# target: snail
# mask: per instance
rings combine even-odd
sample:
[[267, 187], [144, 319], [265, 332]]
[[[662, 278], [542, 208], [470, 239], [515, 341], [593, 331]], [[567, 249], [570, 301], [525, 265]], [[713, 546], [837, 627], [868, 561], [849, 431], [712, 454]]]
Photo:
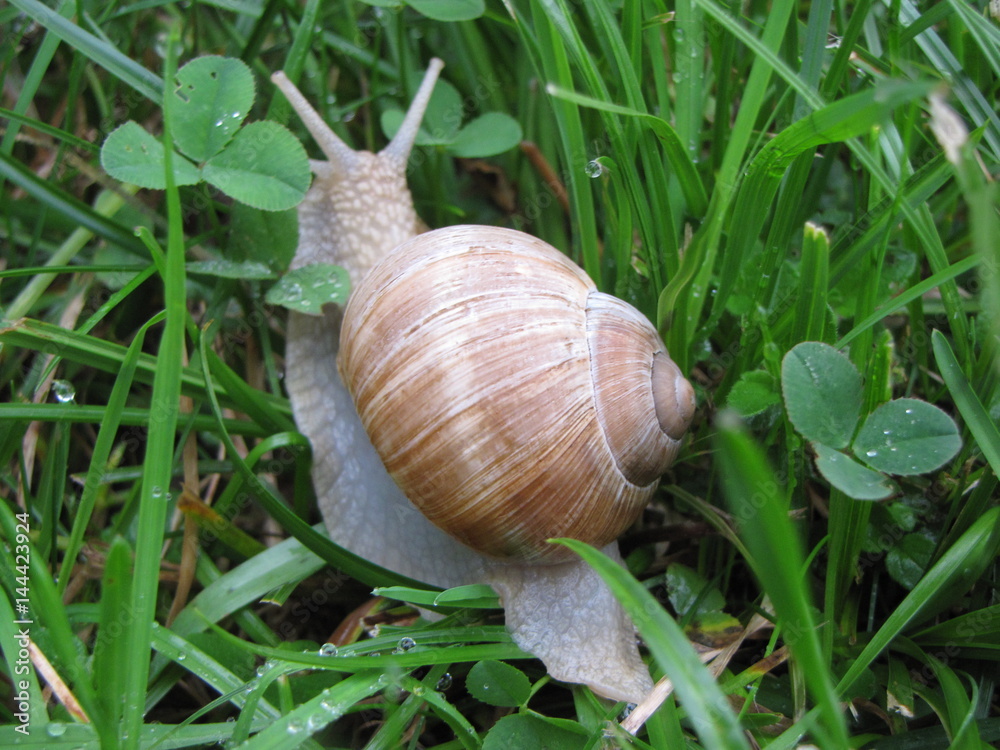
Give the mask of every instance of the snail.
[[585, 684], [609, 699], [639, 702], [653, 685], [637, 648], [632, 622], [595, 572], [561, 546], [545, 540], [565, 535], [587, 541], [620, 562], [616, 539], [636, 519], [675, 456], [694, 411], [694, 394], [644, 315], [625, 303], [598, 291], [586, 273], [557, 249], [520, 231], [486, 226], [459, 226], [427, 231], [416, 215], [405, 177], [408, 156], [443, 62], [434, 59], [396, 135], [379, 154], [352, 150], [338, 138], [282, 72], [272, 76], [328, 159], [310, 163], [316, 178], [299, 209], [299, 241], [292, 267], [333, 262], [348, 269], [353, 290], [345, 309], [327, 304], [319, 317], [290, 312], [286, 349], [286, 383], [297, 425], [313, 444], [313, 482], [330, 538], [345, 548], [384, 567], [441, 587], [488, 582], [499, 595], [514, 642], [543, 661], [552, 678]]

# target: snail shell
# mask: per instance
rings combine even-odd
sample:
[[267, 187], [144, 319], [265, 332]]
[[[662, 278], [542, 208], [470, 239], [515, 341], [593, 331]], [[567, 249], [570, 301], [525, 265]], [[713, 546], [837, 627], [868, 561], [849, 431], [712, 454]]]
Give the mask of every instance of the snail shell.
[[568, 536], [601, 547], [615, 539], [634, 521], [656, 488], [658, 478], [673, 460], [695, 409], [692, 388], [669, 357], [653, 326], [629, 304], [597, 291], [588, 276], [562, 253], [536, 238], [514, 230], [479, 226], [461, 226], [427, 232], [406, 241], [375, 267], [353, 293], [344, 314], [338, 366], [373, 445], [396, 483], [428, 519], [459, 541], [491, 557], [528, 562], [556, 563], [572, 556], [565, 548], [545, 543], [551, 537]]

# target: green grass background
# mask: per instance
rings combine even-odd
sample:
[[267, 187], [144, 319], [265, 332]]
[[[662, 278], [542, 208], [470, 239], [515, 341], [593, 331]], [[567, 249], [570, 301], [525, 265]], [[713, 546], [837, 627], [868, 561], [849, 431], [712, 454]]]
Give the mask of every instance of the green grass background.
[[[1000, 312], [1000, 239], [995, 182], [1000, 151], [1000, 24], [987, 2], [794, 2], [490, 0], [474, 20], [433, 20], [476, 3], [418, 3], [403, 7], [309, 0], [108, 3], [13, 0], [0, 7], [0, 248], [1, 495], [0, 646], [4, 654], [0, 744], [45, 747], [505, 747], [512, 715], [554, 747], [760, 747], [981, 748], [1000, 739], [997, 467], [1000, 463], [996, 346]], [[406, 103], [409, 75], [436, 54], [462, 98], [462, 117], [498, 110], [517, 119], [531, 148], [458, 163], [442, 149], [417, 149], [409, 175], [418, 211], [431, 226], [477, 222], [523, 228], [571, 254], [603, 288], [629, 300], [658, 324], [673, 357], [696, 385], [700, 409], [685, 448], [650, 510], [623, 540], [631, 573], [605, 571], [647, 641], [654, 674], [667, 670], [677, 689], [634, 738], [607, 724], [620, 712], [583, 690], [556, 684], [510, 642], [493, 609], [455, 608], [438, 624], [412, 623], [398, 601], [378, 602], [379, 635], [347, 638], [335, 657], [319, 656], [318, 645], [389, 576], [338, 551], [315, 529], [305, 441], [296, 433], [281, 385], [284, 313], [263, 302], [269, 282], [190, 273], [185, 263], [220, 258], [286, 263], [294, 244], [294, 217], [241, 208], [205, 185], [139, 192], [102, 174], [97, 149], [128, 118], [159, 134], [171, 128], [162, 92], [175, 66], [204, 53], [239, 57], [258, 77], [254, 118], [284, 121], [317, 153], [267, 81], [270, 72], [284, 67], [351, 144], [381, 147], [380, 112]], [[777, 393], [781, 356], [804, 339], [843, 347], [865, 379], [865, 414], [898, 395], [922, 398], [953, 414], [962, 429], [963, 450], [936, 474], [900, 480], [900, 494], [883, 503], [860, 503], [831, 488], [814, 470], [810, 448], [790, 426]], [[512, 708], [490, 707], [465, 687], [472, 663], [507, 659], [529, 676], [531, 695]], [[722, 637], [712, 623], [745, 625], [767, 619], [714, 677], [691, 665], [688, 638]], [[35, 668], [20, 673], [14, 605], [22, 576], [29, 578]], [[963, 125], [942, 144], [929, 97], [938, 93]], [[32, 734], [14, 731], [19, 679], [27, 680]], [[16, 513], [27, 514], [30, 564], [22, 568]]]

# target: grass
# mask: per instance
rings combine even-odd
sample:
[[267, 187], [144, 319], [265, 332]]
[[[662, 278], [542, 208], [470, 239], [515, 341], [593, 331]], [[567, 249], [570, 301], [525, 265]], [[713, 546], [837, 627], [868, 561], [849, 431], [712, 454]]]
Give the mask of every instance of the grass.
[[[711, 0], [490, 2], [475, 20], [435, 21], [410, 8], [375, 8], [359, 3], [81, 3], [14, 0], [0, 9], [0, 191], [0, 306], [0, 475], [2, 704], [0, 744], [43, 747], [511, 747], [749, 747], [982, 748], [1000, 740], [998, 546], [1000, 235], [995, 177], [1000, 159], [1000, 23], [982, 2], [751, 2], [736, 6]], [[308, 482], [309, 447], [295, 430], [281, 385], [284, 313], [264, 302], [270, 279], [206, 276], [195, 260], [262, 261], [281, 271], [295, 242], [288, 214], [266, 214], [235, 203], [206, 184], [138, 191], [103, 174], [97, 150], [111, 131], [130, 118], [158, 136], [171, 131], [162, 91], [178, 66], [204, 53], [241, 58], [258, 80], [252, 120], [270, 117], [297, 128], [267, 80], [271, 70], [286, 69], [350, 143], [380, 147], [379, 112], [404, 102], [406, 74], [436, 54], [462, 97], [464, 118], [495, 110], [513, 116], [535, 148], [457, 163], [441, 148], [417, 149], [409, 175], [418, 210], [431, 226], [462, 222], [521, 227], [571, 254], [606, 289], [633, 303], [659, 325], [673, 357], [696, 385], [700, 410], [684, 449], [649, 511], [622, 540], [631, 576], [578, 546], [635, 616], [655, 677], [667, 672], [675, 693], [619, 726], [619, 710], [580, 688], [557, 684], [511, 642], [487, 591], [457, 593], [434, 624], [417, 619], [406, 601], [427, 602], [419, 584], [348, 555], [322, 535]], [[932, 474], [895, 478], [897, 494], [879, 503], [854, 500], [817, 472], [813, 450], [785, 414], [779, 382], [783, 355], [806, 339], [845, 350], [864, 380], [863, 417], [894, 397], [922, 398], [955, 417], [963, 438], [960, 452]], [[474, 663], [514, 664], [530, 686], [507, 706], [489, 704], [467, 679]], [[703, 668], [688, 640], [723, 652]], [[370, 588], [388, 586], [398, 599], [371, 599]], [[336, 628], [338, 653], [319, 651]], [[565, 206], [553, 191], [551, 175], [565, 188]]]

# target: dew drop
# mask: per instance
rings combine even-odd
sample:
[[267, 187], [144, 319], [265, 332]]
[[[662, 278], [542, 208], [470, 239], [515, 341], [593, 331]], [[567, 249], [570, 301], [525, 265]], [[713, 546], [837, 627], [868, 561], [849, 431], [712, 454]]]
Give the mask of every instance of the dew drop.
[[153, 486], [151, 490], [151, 496], [156, 499], [162, 498], [163, 493], [163, 489], [159, 486]]
[[685, 38], [686, 34], [684, 29], [680, 27], [676, 27], [673, 32], [673, 37], [678, 43], [682, 42]]
[[286, 730], [288, 733], [293, 735], [298, 734], [302, 731], [303, 728], [301, 723], [297, 721], [293, 720], [287, 724]]
[[337, 646], [331, 643], [325, 643], [320, 646], [319, 651], [320, 656], [335, 656], [338, 654], [338, 650]]
[[421, 685], [417, 685], [412, 689], [412, 694], [419, 697], [423, 695], [425, 691], [425, 687]]
[[76, 392], [75, 388], [71, 382], [67, 380], [55, 380], [52, 384], [52, 391], [57, 400], [61, 403], [70, 403], [75, 401]]
[[223, 119], [220, 119], [215, 122], [215, 126], [217, 127], [221, 127], [222, 126], [224, 121]]
[[404, 652], [409, 650], [413, 648], [416, 644], [415, 640], [409, 637], [403, 637], [398, 641], [397, 647], [400, 651]]
[[598, 178], [603, 174], [604, 168], [602, 164], [597, 159], [593, 159], [586, 164], [585, 171], [588, 176], [592, 178]]
[[46, 727], [47, 734], [51, 737], [60, 737], [66, 733], [66, 725], [62, 722], [50, 722]]
[[892, 431], [890, 429], [886, 429], [882, 431], [884, 435], [891, 435]]
[[234, 119], [238, 119], [241, 117], [241, 113], [237, 111], [232, 113], [231, 116]]
[[904, 410], [906, 414], [911, 414], [913, 413], [913, 409], [912, 408], [908, 408]]
[[309, 717], [307, 721], [307, 728], [310, 732], [314, 732], [326, 725], [329, 721], [329, 717], [327, 715], [318, 713]]
[[179, 653], [176, 660], [179, 662], [182, 662], [186, 660], [186, 654], [184, 653]]
[[870, 450], [865, 453], [869, 457], [874, 457], [878, 455], [878, 451], [876, 450]]
[[441, 677], [436, 684], [435, 689], [439, 691], [443, 691], [447, 690], [451, 687], [453, 680], [452, 676], [446, 672]]

